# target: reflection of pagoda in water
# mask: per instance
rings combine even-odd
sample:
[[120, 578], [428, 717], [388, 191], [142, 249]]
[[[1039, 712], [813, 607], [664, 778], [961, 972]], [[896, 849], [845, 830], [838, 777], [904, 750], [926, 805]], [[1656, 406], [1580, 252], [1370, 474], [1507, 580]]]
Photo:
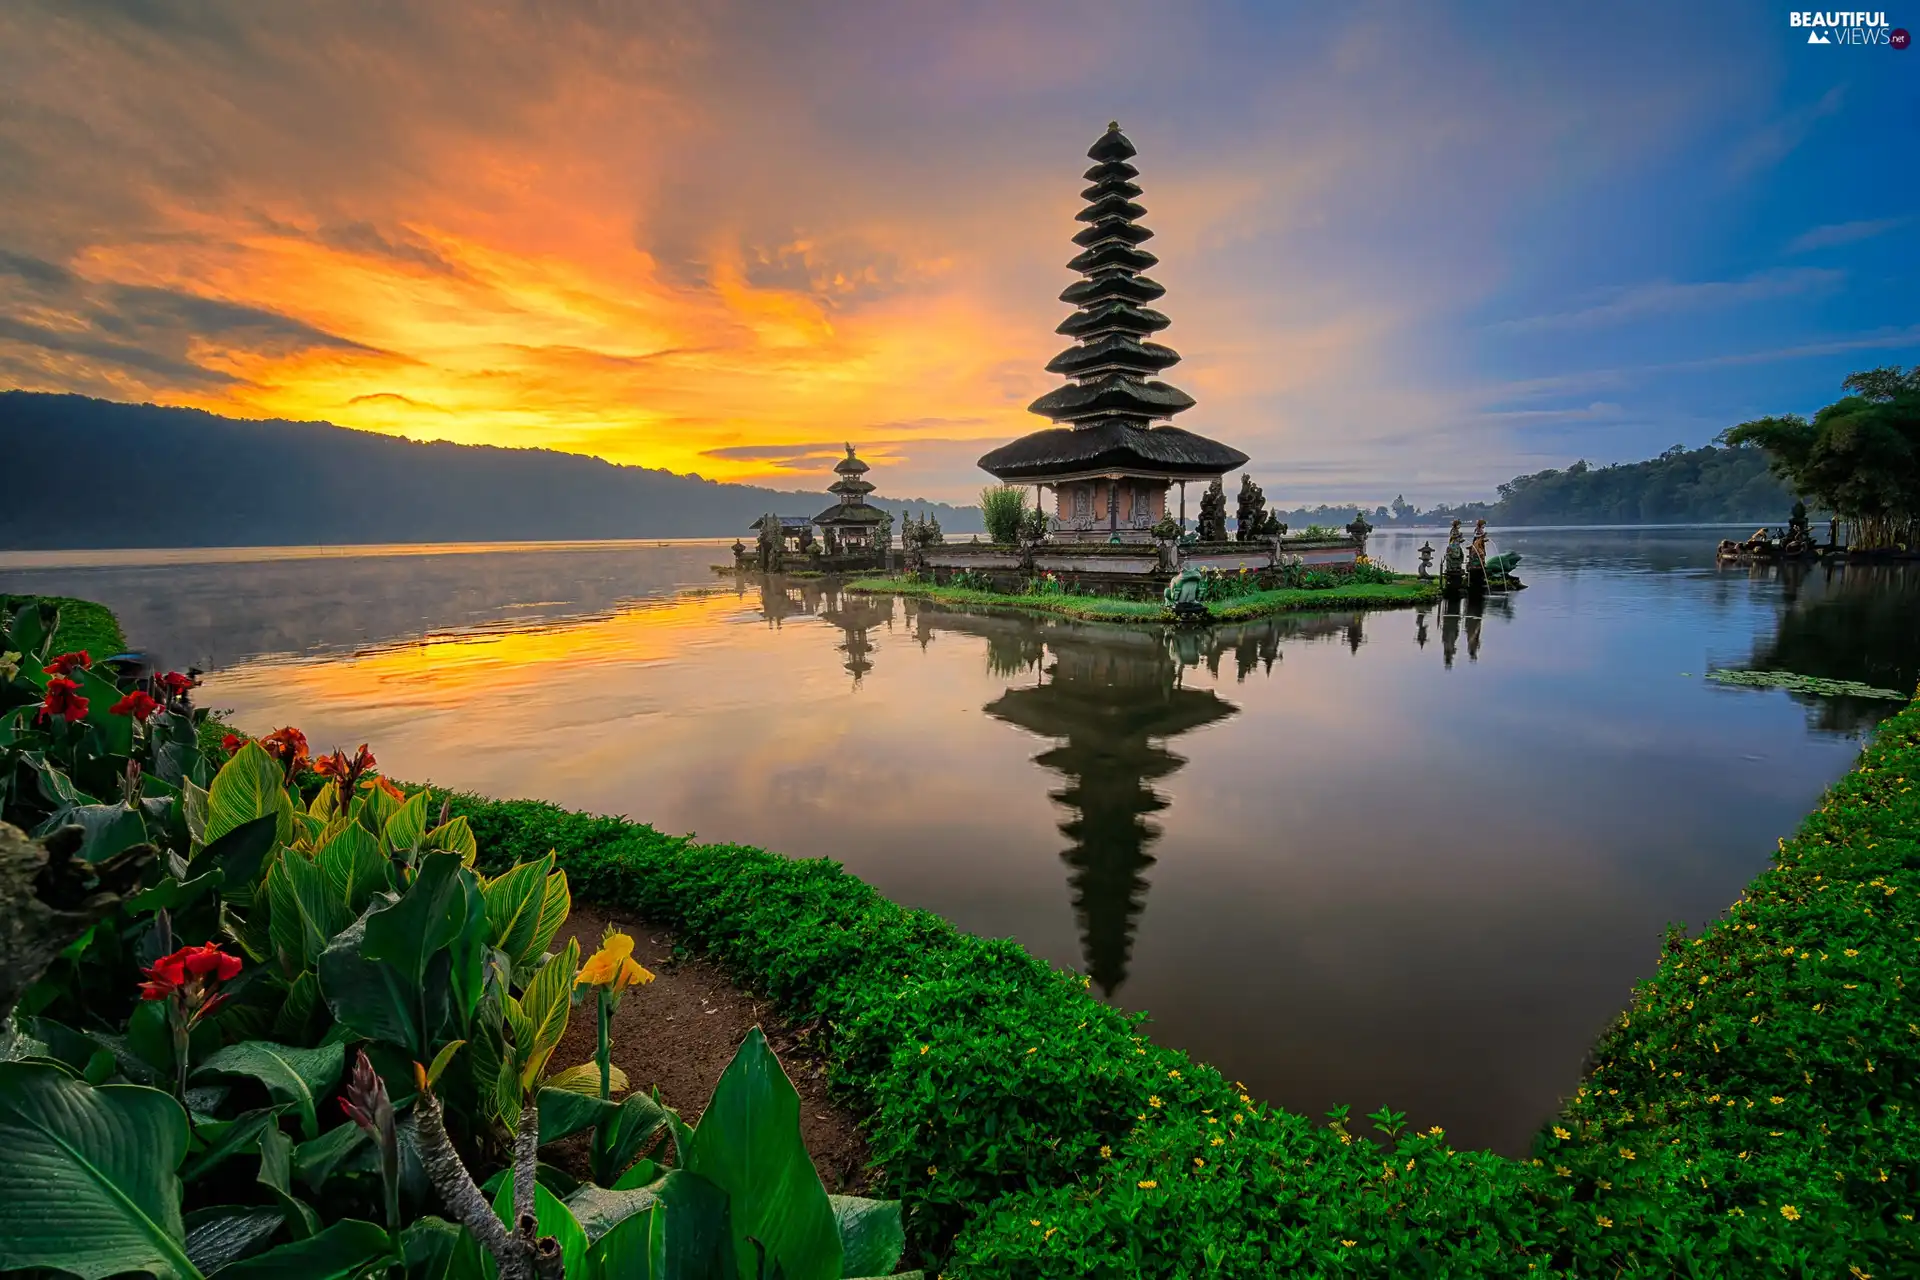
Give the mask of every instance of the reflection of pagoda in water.
[[868, 656], [874, 649], [869, 633], [875, 627], [891, 624], [893, 617], [893, 597], [846, 593], [837, 589], [823, 591], [818, 612], [821, 618], [839, 628], [845, 636], [837, 648], [849, 658], [843, 667], [854, 677], [855, 687], [873, 666]]
[[1126, 644], [1118, 637], [1047, 640], [1054, 659], [1043, 684], [1009, 690], [985, 708], [988, 714], [1039, 735], [1065, 741], [1036, 758], [1036, 762], [1065, 776], [1068, 785], [1050, 796], [1073, 813], [1059, 828], [1074, 843], [1061, 855], [1072, 870], [1070, 881], [1089, 976], [1110, 996], [1125, 980], [1133, 939], [1147, 886], [1141, 872], [1155, 861], [1147, 851], [1161, 833], [1150, 817], [1168, 804], [1151, 784], [1176, 772], [1186, 761], [1158, 743], [1233, 715], [1236, 708], [1213, 693], [1177, 687], [1177, 665], [1157, 637], [1140, 637], [1146, 643]]

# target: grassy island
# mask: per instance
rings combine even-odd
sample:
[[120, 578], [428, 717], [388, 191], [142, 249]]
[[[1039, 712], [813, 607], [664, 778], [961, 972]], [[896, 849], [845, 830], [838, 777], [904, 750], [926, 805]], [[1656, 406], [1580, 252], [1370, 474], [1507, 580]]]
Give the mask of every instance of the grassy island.
[[[939, 585], [906, 577], [869, 578], [847, 585], [848, 592], [902, 595], [952, 605], [1002, 607], [1061, 615], [1088, 621], [1140, 624], [1170, 622], [1170, 614], [1161, 602], [1092, 595], [1011, 593], [952, 585]], [[1230, 622], [1295, 611], [1389, 608], [1431, 603], [1440, 599], [1439, 582], [1423, 582], [1410, 575], [1401, 575], [1392, 583], [1358, 583], [1321, 587], [1274, 588], [1207, 603], [1214, 621]]]
[[[1649, 975], [1593, 1049], [1589, 1072], [1521, 1160], [1452, 1147], [1439, 1127], [1416, 1133], [1391, 1109], [1313, 1119], [1262, 1102], [1214, 1069], [1141, 1034], [1140, 1018], [1094, 999], [1084, 976], [1054, 968], [1011, 941], [977, 938], [924, 911], [900, 907], [835, 863], [671, 836], [626, 819], [436, 790], [405, 805], [431, 815], [494, 885], [551, 866], [577, 898], [665, 924], [812, 1033], [837, 1092], [860, 1110], [883, 1192], [901, 1200], [907, 1259], [951, 1280], [1312, 1276], [1385, 1277], [1891, 1277], [1920, 1272], [1920, 733], [1920, 700], [1890, 719], [1734, 906], [1696, 938], [1669, 930]], [[38, 1062], [0, 1068], [80, 1099], [117, 1071], [115, 1055], [60, 1037]], [[374, 1224], [337, 1221], [314, 1238], [342, 1247], [366, 1237], [373, 1258], [387, 1247]], [[8, 1227], [25, 1240], [35, 1184], [16, 1178]], [[436, 1240], [451, 1250], [455, 1227], [407, 1227], [407, 1256]], [[167, 1170], [186, 1157], [185, 1119], [168, 1131]], [[107, 1096], [157, 1105], [166, 1080]], [[177, 1253], [178, 1213], [149, 1233]], [[321, 1136], [296, 1148], [296, 1168], [314, 1165]], [[251, 1189], [252, 1165], [237, 1155], [235, 1186]], [[366, 1159], [339, 1168], [369, 1186]], [[291, 1203], [282, 1165], [272, 1204]], [[456, 1255], [446, 1277], [479, 1275]]]

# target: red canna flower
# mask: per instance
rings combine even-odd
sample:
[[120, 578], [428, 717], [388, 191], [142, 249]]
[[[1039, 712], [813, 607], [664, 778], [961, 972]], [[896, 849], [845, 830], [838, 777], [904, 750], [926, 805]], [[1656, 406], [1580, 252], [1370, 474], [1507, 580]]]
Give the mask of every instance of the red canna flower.
[[394, 800], [404, 802], [407, 798], [404, 792], [389, 780], [381, 776], [375, 776], [362, 783], [361, 788], [370, 792], [375, 789], [380, 790]]
[[189, 675], [177, 672], [171, 672], [155, 677], [154, 683], [157, 687], [164, 690], [169, 699], [182, 699], [201, 682]]
[[214, 1011], [227, 997], [215, 987], [239, 975], [243, 960], [220, 950], [217, 944], [209, 942], [198, 946], [184, 947], [160, 958], [142, 973], [146, 980], [141, 987], [142, 1000], [173, 999], [177, 1012], [189, 1027]]
[[339, 748], [329, 755], [316, 758], [312, 766], [315, 773], [334, 782], [338, 790], [338, 801], [343, 806], [347, 804], [362, 776], [375, 765], [376, 761], [367, 744], [362, 743], [351, 760]]
[[91, 668], [92, 662], [88, 652], [83, 650], [65, 653], [53, 658], [44, 669], [45, 674], [52, 676], [67, 677], [74, 668]]
[[38, 719], [44, 720], [59, 715], [71, 723], [84, 719], [88, 713], [90, 700], [79, 692], [80, 684], [64, 676], [56, 675], [49, 679]]
[[162, 708], [162, 704], [145, 692], [137, 690], [127, 694], [109, 708], [110, 714], [130, 716], [142, 724], [155, 712]]
[[296, 728], [288, 726], [275, 731], [259, 741], [261, 745], [277, 760], [281, 762], [289, 780], [308, 762], [308, 743], [304, 734]]
[[226, 733], [221, 740], [221, 749], [230, 756], [238, 751], [248, 740], [245, 736], [232, 733]]

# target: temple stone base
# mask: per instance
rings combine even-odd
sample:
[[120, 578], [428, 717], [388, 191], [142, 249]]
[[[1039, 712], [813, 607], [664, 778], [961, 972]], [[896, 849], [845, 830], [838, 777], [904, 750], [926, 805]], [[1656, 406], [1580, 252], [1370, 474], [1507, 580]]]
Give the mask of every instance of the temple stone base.
[[1047, 572], [1069, 581], [1076, 593], [1151, 597], [1187, 566], [1217, 572], [1264, 573], [1294, 561], [1306, 568], [1335, 571], [1353, 568], [1363, 545], [1354, 539], [1279, 539], [1247, 543], [1153, 544], [1042, 541], [1031, 549], [1030, 570], [1020, 548], [988, 544], [947, 544], [924, 549], [924, 567], [936, 582], [947, 582], [961, 572], [990, 579], [995, 590], [1019, 591], [1030, 576]]

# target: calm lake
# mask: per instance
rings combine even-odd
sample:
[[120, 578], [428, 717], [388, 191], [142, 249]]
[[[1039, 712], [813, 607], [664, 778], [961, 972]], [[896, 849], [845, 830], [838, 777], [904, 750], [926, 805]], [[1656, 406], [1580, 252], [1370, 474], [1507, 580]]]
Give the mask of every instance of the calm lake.
[[[1391, 1106], [1465, 1144], [1517, 1154], [1579, 1078], [1586, 1046], [1655, 964], [1664, 924], [1698, 926], [1724, 909], [1856, 754], [1861, 736], [1899, 703], [1722, 687], [1703, 678], [1718, 666], [1788, 670], [1911, 691], [1920, 675], [1920, 574], [1911, 569], [1714, 569], [1711, 552], [1723, 530], [1515, 531], [1495, 544], [1522, 553], [1527, 591], [1477, 609], [1310, 615], [1180, 634], [938, 610], [902, 600], [843, 595], [816, 582], [715, 579], [721, 547], [701, 544], [0, 556], [0, 590], [80, 595], [114, 607], [135, 644], [169, 664], [210, 670], [201, 699], [256, 733], [296, 723], [320, 750], [368, 741], [394, 776], [632, 816], [665, 830], [837, 859], [891, 897], [1088, 973], [1111, 1001], [1151, 1012], [1151, 1031], [1295, 1111]], [[1424, 535], [1375, 536], [1382, 558], [1410, 570]]]

